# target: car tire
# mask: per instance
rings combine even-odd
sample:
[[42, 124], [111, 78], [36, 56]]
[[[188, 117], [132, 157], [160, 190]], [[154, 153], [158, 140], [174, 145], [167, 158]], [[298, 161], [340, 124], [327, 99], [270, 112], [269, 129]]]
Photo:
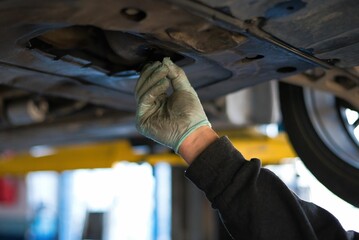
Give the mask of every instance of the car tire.
[[[321, 183], [338, 196], [355, 206], [359, 208], [359, 146], [352, 137], [342, 122], [339, 122], [340, 116], [340, 111], [336, 108], [338, 100], [333, 95], [315, 90], [300, 87], [284, 83], [280, 83], [279, 87], [281, 107], [284, 127], [294, 148], [299, 156], [306, 166]], [[318, 102], [328, 102], [324, 108]], [[314, 107], [308, 103], [314, 100]]]

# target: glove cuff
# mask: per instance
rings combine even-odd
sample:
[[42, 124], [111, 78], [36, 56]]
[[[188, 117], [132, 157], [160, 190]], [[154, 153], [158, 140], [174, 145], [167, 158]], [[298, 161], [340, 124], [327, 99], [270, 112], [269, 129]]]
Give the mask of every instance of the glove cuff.
[[174, 148], [175, 153], [178, 154], [178, 151], [180, 146], [185, 139], [193, 132], [200, 127], [204, 126], [208, 126], [211, 127], [211, 126], [210, 122], [206, 119], [199, 122], [188, 129], [182, 136], [179, 141]]

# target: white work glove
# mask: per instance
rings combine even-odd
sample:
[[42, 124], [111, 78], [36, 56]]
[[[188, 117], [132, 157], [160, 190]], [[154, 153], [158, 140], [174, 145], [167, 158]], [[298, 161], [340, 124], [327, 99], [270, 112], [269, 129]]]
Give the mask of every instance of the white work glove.
[[[202, 126], [211, 126], [208, 120], [198, 97], [195, 91], [190, 84], [183, 70], [176, 65], [168, 58], [164, 58], [162, 63], [158, 61], [152, 64], [145, 66], [137, 83], [135, 90], [137, 105], [136, 122], [136, 126], [139, 132], [145, 136], [173, 149], [177, 154], [181, 144], [193, 131]], [[173, 92], [169, 97], [166, 93], [171, 84], [173, 88]]]

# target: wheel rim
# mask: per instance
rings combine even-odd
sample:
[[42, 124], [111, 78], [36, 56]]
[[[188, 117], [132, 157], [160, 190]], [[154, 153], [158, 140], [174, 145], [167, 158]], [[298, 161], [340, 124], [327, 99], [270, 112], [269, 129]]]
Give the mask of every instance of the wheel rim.
[[339, 104], [339, 106], [338, 107], [343, 120], [343, 124], [344, 124], [348, 132], [357, 145], [359, 146], [359, 112], [353, 108], [352, 107], [348, 107], [344, 105]]
[[342, 105], [338, 105], [336, 97], [331, 94], [311, 89], [304, 89], [304, 98], [308, 113], [310, 119], [316, 132], [321, 139], [330, 150], [332, 152], [339, 158], [356, 169], [359, 169], [359, 140], [357, 136], [359, 135], [359, 124], [355, 126], [359, 120], [357, 119], [354, 120], [355, 111], [351, 109], [351, 113], [347, 108]]

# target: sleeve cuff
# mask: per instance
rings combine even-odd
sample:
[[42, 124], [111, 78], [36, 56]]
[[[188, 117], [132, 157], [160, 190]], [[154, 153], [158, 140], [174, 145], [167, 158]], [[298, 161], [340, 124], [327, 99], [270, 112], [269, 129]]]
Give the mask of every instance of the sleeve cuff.
[[246, 161], [239, 151], [237, 151], [227, 137], [222, 137], [206, 148], [192, 163], [186, 171], [186, 177], [190, 179], [198, 188], [205, 192], [211, 202], [230, 182], [232, 178], [245, 161]]

